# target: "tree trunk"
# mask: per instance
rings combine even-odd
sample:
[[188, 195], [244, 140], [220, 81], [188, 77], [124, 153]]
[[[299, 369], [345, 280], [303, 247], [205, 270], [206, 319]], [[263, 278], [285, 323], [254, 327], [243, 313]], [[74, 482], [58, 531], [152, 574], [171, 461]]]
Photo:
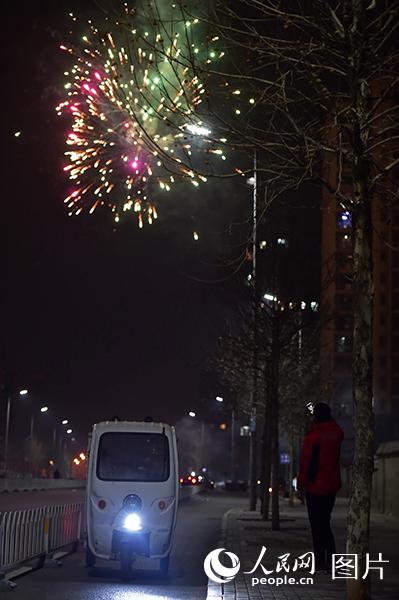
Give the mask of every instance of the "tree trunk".
[[360, 183], [368, 181], [361, 171], [355, 192], [361, 199], [357, 206], [354, 216], [354, 283], [355, 295], [353, 349], [353, 394], [355, 445], [348, 519], [347, 553], [358, 554], [358, 579], [347, 579], [347, 600], [368, 600], [370, 596], [370, 578], [362, 579], [365, 569], [366, 554], [369, 550], [369, 531], [373, 462], [374, 424], [372, 390], [372, 335], [373, 297], [372, 258], [372, 223], [371, 204], [367, 195], [367, 185]]
[[289, 444], [290, 452], [289, 451], [290, 461], [288, 467], [288, 484], [289, 502], [289, 506], [292, 507], [294, 506], [294, 492], [292, 482], [294, 475], [294, 464], [295, 442], [294, 435], [292, 431], [290, 433], [290, 440]]
[[249, 497], [249, 511], [255, 511], [256, 509], [258, 494], [257, 484], [258, 476], [258, 446], [257, 439], [258, 435], [257, 428], [258, 392], [258, 362], [260, 345], [258, 315], [259, 308], [258, 304], [259, 298], [259, 279], [257, 271], [257, 261], [258, 249], [257, 238], [258, 216], [258, 200], [257, 177], [257, 155], [255, 149], [254, 156], [254, 177], [253, 200], [253, 210], [252, 214], [253, 222], [252, 274], [253, 282], [253, 295], [252, 299], [253, 307], [253, 337], [254, 341], [253, 356], [253, 385], [251, 415], [250, 426], [250, 435], [249, 480], [250, 484]]
[[279, 447], [279, 372], [280, 350], [280, 315], [279, 308], [277, 305], [273, 314], [272, 357], [271, 355], [272, 367], [271, 394], [271, 421], [272, 471], [272, 530], [280, 530], [279, 515], [279, 468], [280, 464]]
[[270, 362], [269, 359], [266, 363], [267, 374], [266, 375], [266, 399], [265, 414], [263, 426], [262, 443], [262, 497], [261, 512], [263, 520], [268, 520], [269, 516], [270, 494], [269, 490], [271, 482], [271, 422], [270, 399]]

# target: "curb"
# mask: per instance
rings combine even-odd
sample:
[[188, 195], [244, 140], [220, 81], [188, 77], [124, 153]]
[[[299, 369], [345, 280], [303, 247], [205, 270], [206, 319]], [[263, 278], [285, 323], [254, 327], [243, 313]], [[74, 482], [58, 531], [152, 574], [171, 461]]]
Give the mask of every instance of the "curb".
[[[206, 600], [224, 599], [224, 584], [220, 584], [213, 581], [208, 578], [207, 593]], [[225, 512], [222, 518], [221, 536], [218, 542], [218, 547], [224, 548], [226, 544], [227, 525], [230, 515], [234, 509], [230, 509]]]

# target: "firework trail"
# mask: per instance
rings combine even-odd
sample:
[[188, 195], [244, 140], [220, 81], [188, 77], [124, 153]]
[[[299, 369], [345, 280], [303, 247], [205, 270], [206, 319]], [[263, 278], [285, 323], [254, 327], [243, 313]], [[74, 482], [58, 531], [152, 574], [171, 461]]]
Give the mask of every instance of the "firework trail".
[[[169, 192], [177, 181], [187, 179], [196, 187], [205, 180], [212, 155], [225, 160], [221, 146], [225, 140], [212, 140], [210, 131], [201, 121], [199, 107], [207, 91], [198, 76], [185, 64], [182, 50], [196, 53], [200, 51], [188, 35], [196, 24], [196, 18], [183, 24], [172, 20], [161, 24], [167, 34], [162, 35], [159, 27], [149, 26], [150, 21], [123, 3], [123, 11], [119, 17], [107, 15], [100, 26], [90, 21], [85, 24], [86, 33], [77, 43], [61, 45], [61, 49], [71, 56], [71, 66], [65, 73], [65, 99], [57, 107], [57, 114], [68, 114], [72, 121], [72, 130], [67, 134], [65, 155], [67, 160], [64, 170], [73, 186], [65, 200], [69, 216], [78, 215], [84, 211], [92, 214], [100, 205], [110, 209], [117, 223], [124, 213], [135, 212], [140, 228], [144, 220], [151, 224], [157, 217], [156, 204], [161, 193]], [[78, 19], [70, 13], [74, 23]]]

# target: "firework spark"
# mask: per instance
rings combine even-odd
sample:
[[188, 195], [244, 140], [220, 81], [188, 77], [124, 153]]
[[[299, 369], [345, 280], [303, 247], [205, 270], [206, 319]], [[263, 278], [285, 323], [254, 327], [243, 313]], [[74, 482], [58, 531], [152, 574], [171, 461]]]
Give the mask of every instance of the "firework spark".
[[[152, 34], [137, 26], [137, 16], [125, 5], [123, 20], [106, 21], [106, 30], [89, 23], [89, 33], [82, 37], [79, 44], [62, 45], [61, 49], [70, 55], [72, 66], [65, 73], [65, 100], [58, 105], [56, 113], [69, 115], [72, 121], [72, 129], [67, 135], [64, 170], [73, 186], [65, 200], [70, 216], [86, 212], [93, 213], [99, 205], [109, 208], [114, 214], [114, 219], [117, 223], [123, 214], [131, 211], [137, 215], [139, 226], [143, 227], [143, 220], [151, 224], [157, 217], [156, 201], [160, 192], [169, 192], [177, 181], [187, 178], [195, 188], [207, 178], [204, 170], [194, 165], [196, 157], [202, 154], [202, 165], [209, 162], [210, 154], [221, 157], [223, 152], [210, 137], [212, 131], [201, 122], [198, 108], [205, 94], [205, 87], [198, 77], [178, 58], [181, 54], [180, 39], [188, 39], [177, 31], [163, 39], [159, 32]], [[70, 15], [75, 22], [77, 17]]]

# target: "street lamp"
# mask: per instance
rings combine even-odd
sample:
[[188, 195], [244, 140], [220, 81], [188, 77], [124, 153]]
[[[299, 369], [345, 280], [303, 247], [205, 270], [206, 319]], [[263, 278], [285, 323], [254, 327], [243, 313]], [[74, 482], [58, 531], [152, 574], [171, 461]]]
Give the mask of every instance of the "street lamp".
[[[234, 406], [231, 410], [231, 442], [230, 449], [231, 471], [231, 479], [233, 482], [234, 478], [234, 474], [235, 444], [235, 413]], [[224, 402], [224, 398], [220, 396], [216, 396], [215, 400], [221, 403]]]
[[251, 406], [250, 429], [249, 477], [250, 485], [250, 495], [249, 510], [252, 511], [256, 510], [257, 494], [257, 485], [256, 487], [258, 465], [257, 454], [257, 430], [258, 392], [257, 372], [258, 368], [258, 339], [259, 335], [258, 318], [258, 312], [259, 278], [257, 278], [257, 259], [258, 241], [257, 237], [258, 219], [258, 158], [256, 149], [254, 149], [253, 176], [247, 181], [253, 188], [253, 197], [252, 220], [253, 227], [252, 238], [252, 275], [251, 279], [253, 287], [253, 329], [254, 337], [253, 360], [253, 386]]
[[66, 419], [65, 419], [61, 421], [62, 426], [63, 425], [67, 425], [69, 421]]
[[[205, 423], [203, 419], [201, 419], [200, 440], [200, 451], [197, 463], [197, 471], [200, 472], [203, 454], [204, 439], [205, 433]], [[188, 414], [191, 418], [195, 418], [197, 415], [194, 411], [190, 411]]]
[[72, 434], [73, 430], [70, 428], [66, 430], [66, 432], [68, 435]]
[[[31, 415], [30, 426], [30, 453], [32, 464], [33, 466], [33, 438], [34, 434], [35, 416], [34, 412], [33, 411]], [[45, 413], [49, 411], [49, 407], [47, 406], [42, 406], [40, 409], [40, 413], [44, 414]]]
[[[9, 435], [10, 423], [11, 401], [11, 392], [10, 392], [7, 399], [6, 418], [5, 434], [4, 441], [4, 471], [6, 474], [8, 463], [8, 453]], [[19, 391], [19, 396], [24, 396], [28, 394], [28, 389], [23, 389]]]

